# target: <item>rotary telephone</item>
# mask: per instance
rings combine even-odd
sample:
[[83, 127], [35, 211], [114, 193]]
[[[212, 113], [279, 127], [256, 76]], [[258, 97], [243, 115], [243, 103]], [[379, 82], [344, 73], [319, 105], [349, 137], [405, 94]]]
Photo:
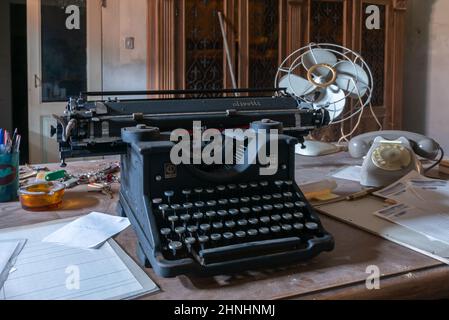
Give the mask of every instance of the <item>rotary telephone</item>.
[[366, 156], [362, 167], [361, 182], [362, 186], [377, 187], [381, 187], [386, 186], [401, 178], [413, 170], [423, 173], [424, 169], [417, 156], [431, 160], [435, 160], [442, 149], [438, 143], [428, 137], [414, 133], [402, 131], [380, 131], [363, 134], [352, 139], [349, 144], [349, 151], [352, 157], [357, 158], [362, 158]]

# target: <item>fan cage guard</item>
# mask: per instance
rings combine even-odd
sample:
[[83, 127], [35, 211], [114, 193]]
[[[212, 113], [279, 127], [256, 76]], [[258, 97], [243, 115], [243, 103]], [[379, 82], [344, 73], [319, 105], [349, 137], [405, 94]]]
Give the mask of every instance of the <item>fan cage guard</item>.
[[[304, 95], [300, 95], [295, 92], [295, 88], [292, 84], [292, 75], [302, 74], [304, 72], [309, 75], [312, 68], [316, 68], [320, 64], [314, 56], [314, 50], [325, 50], [334, 54], [338, 61], [333, 65], [328, 66], [333, 69], [343, 62], [350, 62], [354, 70], [355, 78], [348, 76], [357, 92], [358, 98], [351, 98], [351, 91], [347, 92], [344, 97], [338, 100], [330, 102], [327, 107], [322, 107], [330, 112], [329, 107], [349, 98], [356, 101], [352, 108], [356, 112], [349, 111], [340, 116], [341, 119], [335, 121], [336, 119], [332, 120], [330, 125], [340, 124], [352, 119], [370, 105], [373, 93], [374, 82], [372, 72], [368, 65], [361, 55], [354, 51], [345, 47], [339, 45], [327, 43], [320, 43], [318, 44], [312, 43], [295, 51], [285, 58], [278, 69], [275, 79], [275, 88], [279, 87], [280, 82], [287, 74], [289, 85], [293, 92], [293, 96], [298, 100], [298, 106], [301, 108], [308, 108], [304, 104], [309, 105], [314, 103], [314, 101], [308, 100], [306, 96], [311, 94]], [[368, 84], [363, 84], [364, 89], [366, 88], [365, 92], [362, 96], [359, 91], [359, 71], [356, 66], [362, 68], [366, 73], [368, 77]], [[303, 57], [310, 52], [316, 63], [315, 65], [309, 68], [304, 64]], [[309, 83], [314, 86], [316, 85], [308, 79]], [[329, 83], [326, 87], [333, 85], [333, 83]], [[334, 113], [336, 112], [334, 107]]]

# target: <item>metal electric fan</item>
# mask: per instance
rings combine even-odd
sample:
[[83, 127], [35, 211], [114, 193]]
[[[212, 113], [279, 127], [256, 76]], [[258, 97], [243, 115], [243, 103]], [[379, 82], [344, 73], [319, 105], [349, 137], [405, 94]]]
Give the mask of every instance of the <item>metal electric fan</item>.
[[[373, 89], [373, 78], [371, 70], [360, 54], [341, 46], [333, 44], [316, 44], [312, 43], [292, 53], [283, 61], [278, 70], [275, 81], [275, 87], [285, 88], [288, 93], [297, 98], [299, 107], [302, 108], [325, 109], [330, 113], [331, 124], [341, 124], [359, 115], [359, 120], [366, 107], [371, 107], [371, 100]], [[341, 151], [341, 147], [317, 141], [310, 140], [305, 143], [305, 148], [301, 148], [298, 153], [310, 156], [316, 156]], [[352, 108], [347, 108], [352, 101]]]

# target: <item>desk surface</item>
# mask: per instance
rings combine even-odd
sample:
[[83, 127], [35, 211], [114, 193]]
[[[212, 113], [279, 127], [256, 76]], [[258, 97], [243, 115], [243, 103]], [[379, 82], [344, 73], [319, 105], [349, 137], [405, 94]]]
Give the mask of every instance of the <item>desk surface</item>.
[[[416, 298], [449, 298], [449, 267], [435, 260], [335, 220], [322, 216], [322, 221], [327, 230], [333, 234], [336, 242], [336, 249], [330, 253], [325, 253], [308, 262], [279, 269], [257, 271], [231, 276], [219, 276], [211, 278], [197, 278], [182, 276], [172, 279], [164, 279], [157, 276], [149, 269], [145, 270], [163, 291], [145, 299], [229, 299], [233, 300], [256, 299], [278, 299], [282, 298], [301, 299], [373, 299]], [[68, 218], [96, 211], [114, 214], [117, 201], [117, 197], [113, 200], [101, 194], [87, 193], [85, 187], [83, 186], [67, 192], [63, 208], [56, 212], [30, 213], [22, 210], [19, 203], [0, 204], [0, 228], [5, 228], [38, 223], [56, 219]], [[345, 166], [358, 163], [344, 154], [317, 158], [297, 158], [296, 178], [299, 183], [321, 180], [332, 171]], [[131, 228], [118, 236], [116, 240], [132, 258], [136, 258], [136, 236]], [[366, 268], [373, 265], [378, 266], [382, 275], [380, 290], [367, 290], [365, 285], [367, 277]], [[90, 172], [105, 165], [105, 161], [71, 163], [67, 169], [72, 172]], [[358, 184], [340, 181], [339, 193], [351, 193], [359, 188]], [[55, 164], [49, 168], [58, 168]], [[118, 184], [113, 190], [118, 191]]]

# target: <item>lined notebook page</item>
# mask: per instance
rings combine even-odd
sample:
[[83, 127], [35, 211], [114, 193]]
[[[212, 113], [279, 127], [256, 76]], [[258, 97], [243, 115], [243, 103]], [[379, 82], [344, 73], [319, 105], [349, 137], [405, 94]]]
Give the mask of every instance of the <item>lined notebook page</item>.
[[43, 238], [67, 224], [69, 221], [53, 223], [0, 231], [0, 241], [4, 240], [21, 238], [28, 239], [27, 243], [18, 258], [14, 267], [14, 272], [10, 274], [0, 294], [1, 298], [11, 300], [79, 300], [127, 299], [159, 290], [155, 284], [118, 246], [112, 239], [98, 250], [88, 250], [65, 247], [60, 245], [40, 242]]

